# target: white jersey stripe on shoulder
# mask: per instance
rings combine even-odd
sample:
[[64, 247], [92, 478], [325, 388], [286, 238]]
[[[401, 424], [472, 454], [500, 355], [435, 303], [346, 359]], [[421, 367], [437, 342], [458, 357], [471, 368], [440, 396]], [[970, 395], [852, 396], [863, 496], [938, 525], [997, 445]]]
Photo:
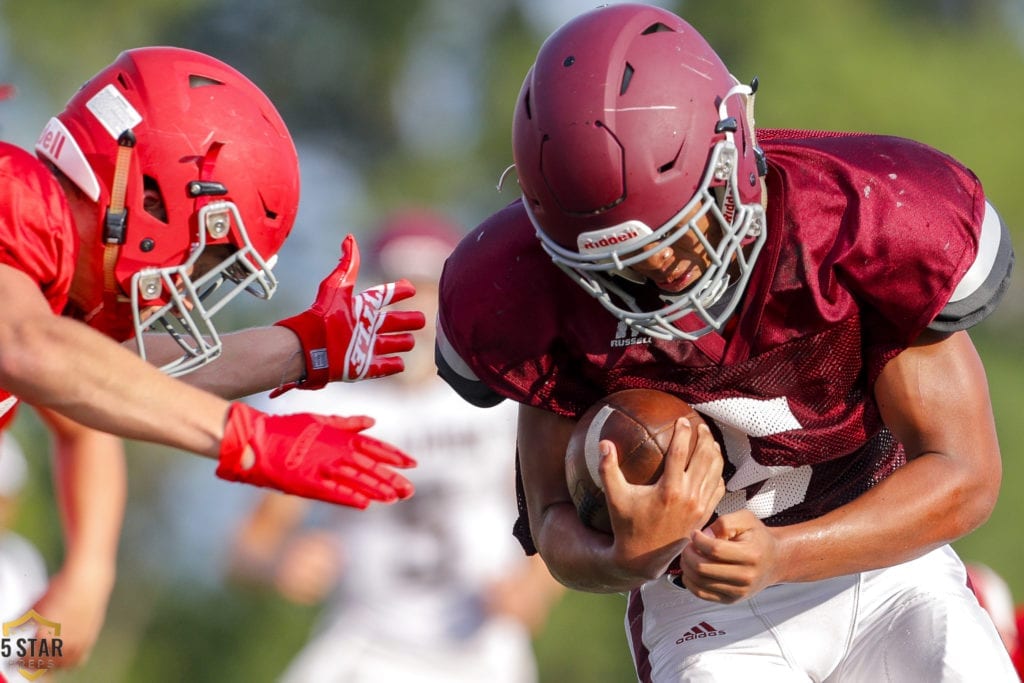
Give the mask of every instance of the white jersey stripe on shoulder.
[[470, 381], [479, 382], [479, 379], [451, 345], [446, 336], [439, 319], [436, 326], [436, 344], [441, 356], [450, 369], [462, 377]]
[[12, 395], [0, 402], [0, 416], [4, 415], [12, 409], [18, 402], [18, 397]]
[[1001, 238], [1001, 221], [994, 207], [986, 201], [985, 212], [979, 239], [978, 252], [974, 262], [965, 274], [956, 288], [950, 299], [950, 304], [967, 298], [981, 287], [987, 279], [996, 260]]

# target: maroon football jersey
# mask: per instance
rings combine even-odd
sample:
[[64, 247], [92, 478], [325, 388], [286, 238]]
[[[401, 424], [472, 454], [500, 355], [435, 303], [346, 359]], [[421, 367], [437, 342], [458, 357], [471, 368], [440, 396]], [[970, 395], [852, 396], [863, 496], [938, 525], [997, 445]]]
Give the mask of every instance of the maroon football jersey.
[[[767, 240], [727, 336], [711, 333], [695, 341], [653, 339], [630, 330], [559, 269], [544, 252], [519, 201], [490, 217], [463, 241], [448, 261], [441, 282], [437, 360], [442, 375], [467, 399], [482, 405], [506, 398], [574, 418], [605, 394], [631, 387], [654, 388], [676, 394], [696, 408], [711, 425], [726, 454], [727, 495], [718, 508], [719, 514], [747, 507], [771, 526], [811, 519], [852, 500], [905, 463], [903, 450], [882, 422], [872, 387], [885, 363], [909, 345], [942, 312], [977, 257], [986, 203], [979, 181], [962, 164], [924, 145], [899, 138], [795, 131], [761, 131], [761, 141], [768, 160]], [[997, 259], [985, 264], [988, 287], [980, 287], [968, 311], [989, 311], [1005, 287], [1013, 255], [1002, 227]], [[946, 326], [977, 321], [965, 312]]]

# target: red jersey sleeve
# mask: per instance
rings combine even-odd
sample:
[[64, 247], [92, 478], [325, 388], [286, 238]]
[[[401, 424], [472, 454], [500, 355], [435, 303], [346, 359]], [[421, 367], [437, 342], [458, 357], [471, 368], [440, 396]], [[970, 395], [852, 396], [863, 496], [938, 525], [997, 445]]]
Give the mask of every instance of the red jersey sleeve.
[[6, 143], [0, 143], [0, 192], [4, 196], [0, 202], [0, 262], [22, 271], [36, 282], [54, 312], [60, 314], [66, 303], [74, 271], [77, 249], [77, 234], [62, 190], [49, 169], [29, 153]]

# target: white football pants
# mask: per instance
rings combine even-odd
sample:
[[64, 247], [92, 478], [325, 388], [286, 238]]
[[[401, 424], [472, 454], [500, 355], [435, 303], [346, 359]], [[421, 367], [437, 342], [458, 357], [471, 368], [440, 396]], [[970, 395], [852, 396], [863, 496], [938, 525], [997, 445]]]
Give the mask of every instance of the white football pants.
[[990, 619], [967, 586], [964, 565], [948, 545], [898, 566], [816, 582], [771, 586], [750, 599], [729, 606], [703, 601], [666, 577], [647, 583], [632, 596], [625, 623], [640, 681], [664, 683], [742, 681], [774, 682], [862, 682], [933, 683], [957, 681], [1018, 682], [1008, 655]]

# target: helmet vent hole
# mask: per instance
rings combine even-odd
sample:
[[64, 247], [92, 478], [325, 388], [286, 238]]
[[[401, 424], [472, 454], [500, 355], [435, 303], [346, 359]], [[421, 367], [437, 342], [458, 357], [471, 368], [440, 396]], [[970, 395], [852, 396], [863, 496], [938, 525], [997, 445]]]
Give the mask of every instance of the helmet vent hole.
[[268, 220], [273, 221], [277, 220], [278, 216], [278, 213], [267, 206], [261, 195], [261, 203], [263, 203], [264, 213]]
[[524, 105], [526, 116], [527, 118], [532, 120], [531, 95], [530, 91], [528, 89], [524, 96]]
[[224, 85], [224, 83], [215, 79], [199, 75], [193, 74], [189, 76], [189, 88], [197, 88], [218, 85]]
[[651, 25], [642, 31], [641, 35], [647, 35], [655, 33], [666, 32], [675, 32], [672, 28], [661, 22], [658, 22]]
[[620, 96], [625, 94], [635, 71], [631, 64], [627, 62], [624, 70], [619, 92]]
[[682, 152], [682, 146], [681, 144], [674, 158], [663, 164], [657, 168], [659, 174], [663, 174], [673, 169], [676, 165]]

